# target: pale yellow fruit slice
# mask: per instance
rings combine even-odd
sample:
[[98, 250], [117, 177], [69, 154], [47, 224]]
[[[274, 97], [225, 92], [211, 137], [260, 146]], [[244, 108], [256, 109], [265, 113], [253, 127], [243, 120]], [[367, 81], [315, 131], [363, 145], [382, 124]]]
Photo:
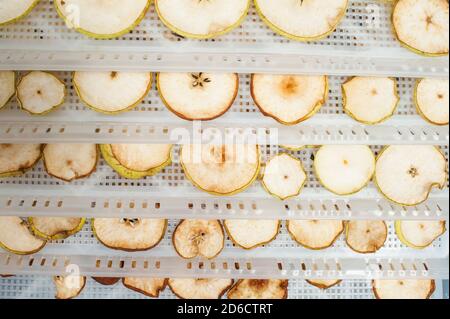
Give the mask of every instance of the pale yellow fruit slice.
[[412, 280], [402, 279], [400, 280], [375, 280], [372, 282], [374, 295], [378, 299], [429, 299], [433, 294], [435, 290], [435, 280]]
[[438, 238], [446, 232], [446, 221], [436, 221], [432, 220], [428, 221], [404, 220], [395, 222], [395, 227], [396, 233], [401, 242], [409, 247], [417, 249], [421, 249], [425, 248], [429, 246]]
[[284, 144], [279, 146], [287, 150], [292, 151], [299, 151], [304, 149], [308, 147], [308, 145], [294, 144]]
[[361, 145], [327, 145], [321, 147], [315, 155], [314, 164], [314, 171], [321, 184], [330, 191], [338, 195], [350, 195], [358, 192], [366, 186], [372, 178], [375, 170], [375, 156], [369, 146]]
[[228, 299], [287, 299], [288, 295], [288, 280], [254, 280], [250, 279], [248, 280], [239, 280], [230, 290], [227, 295]]
[[78, 71], [73, 73], [73, 82], [75, 90], [82, 101], [89, 107], [95, 111], [108, 114], [115, 114], [130, 110], [138, 106], [147, 95], [151, 88], [152, 84], [152, 76], [151, 72], [85, 72]]
[[22, 109], [33, 115], [43, 115], [50, 112], [64, 103], [66, 91], [65, 84], [54, 75], [48, 72], [32, 71], [20, 79], [20, 80], [17, 86], [17, 98]]
[[438, 188], [442, 189], [446, 186], [447, 172], [447, 165], [445, 157], [437, 147], [424, 145], [395, 145], [386, 147], [379, 155], [376, 164], [375, 181], [381, 193], [388, 199], [400, 205], [411, 206], [419, 204], [426, 201], [433, 188]]
[[252, 249], [269, 243], [275, 239], [278, 234], [280, 225], [280, 221], [276, 220], [225, 220], [224, 223], [225, 228], [231, 239], [235, 244], [244, 249]]
[[71, 236], [80, 231], [83, 227], [85, 223], [85, 218], [75, 218], [53, 217], [30, 217], [28, 221], [30, 225], [31, 229], [36, 236], [46, 240], [57, 240], [64, 239]]
[[287, 222], [287, 229], [293, 239], [299, 244], [309, 249], [319, 250], [331, 247], [344, 230], [344, 222], [339, 220], [291, 220]]
[[188, 120], [211, 120], [221, 116], [228, 111], [233, 104], [238, 92], [239, 84], [239, 79], [237, 74], [233, 73], [201, 73], [159, 73], [157, 77], [157, 84], [159, 93], [162, 100], [169, 110], [181, 118]]
[[354, 220], [346, 222], [346, 241], [348, 246], [353, 250], [359, 253], [367, 254], [370, 253], [374, 253], [383, 247], [387, 239], [388, 233], [388, 229], [386, 223], [383, 221], [369, 220], [371, 221], [362, 221]]
[[448, 0], [400, 0], [395, 3], [393, 11], [392, 19], [395, 32], [398, 39], [405, 47], [417, 53], [428, 56], [433, 56], [448, 55], [449, 49], [449, 4]]
[[395, 112], [400, 99], [397, 90], [396, 80], [388, 77], [353, 77], [342, 85], [343, 95], [343, 103], [344, 111], [355, 120], [365, 124], [374, 125], [382, 122], [393, 116]]
[[326, 102], [328, 93], [328, 82], [326, 76], [279, 75], [257, 74], [253, 74], [251, 82], [251, 92], [254, 101], [264, 115], [271, 117], [283, 124], [288, 125], [292, 125], [297, 124], [308, 119], [316, 113]]
[[106, 1], [102, 0], [55, 0], [54, 4], [59, 15], [66, 23], [70, 27], [81, 33], [91, 37], [103, 39], [118, 37], [127, 33], [139, 24], [144, 17], [151, 3], [151, 0], [110, 0]]
[[304, 0], [300, 1], [294, 0], [255, 0], [256, 8], [260, 16], [265, 23], [276, 32], [293, 40], [306, 41], [311, 41], [320, 39], [325, 37], [332, 33], [345, 15], [348, 4], [348, 0]]
[[0, 71], [0, 109], [1, 109], [6, 106], [6, 105], [11, 99], [14, 96], [15, 92], [15, 72], [11, 71]]
[[37, 4], [38, 4], [39, 0], [0, 0], [0, 26], [15, 22], [29, 14]]
[[175, 33], [185, 37], [202, 39], [215, 37], [226, 33], [237, 27], [245, 18], [250, 5], [250, 0], [219, 0], [209, 1], [161, 0], [155, 0], [155, 7], [162, 22]]
[[233, 279], [187, 279], [181, 278], [179, 279], [169, 279], [168, 284], [173, 293], [180, 299], [194, 300], [201, 299], [220, 299], [230, 288], [233, 284]]
[[19, 217], [8, 217], [0, 216], [0, 247], [6, 250], [15, 254], [22, 255], [26, 255], [33, 254], [41, 250], [46, 245], [46, 241], [40, 239], [33, 236], [28, 227], [27, 223]]
[[167, 220], [161, 219], [141, 219], [137, 218], [133, 219], [121, 218], [97, 218], [92, 220], [92, 228], [95, 235], [100, 242], [108, 248], [126, 251], [143, 251], [148, 250], [157, 246], [164, 236], [167, 226]]
[[77, 297], [83, 290], [86, 284], [86, 277], [77, 275], [71, 275], [67, 276], [57, 276], [53, 277], [53, 281], [55, 285], [56, 291], [55, 299], [72, 299]]
[[179, 255], [184, 258], [189, 259], [197, 257], [201, 257], [209, 259], [215, 258], [224, 248], [225, 237], [221, 223], [217, 220], [183, 220], [178, 225], [173, 233], [172, 240], [174, 248]]
[[335, 280], [317, 279], [310, 279], [305, 281], [309, 282], [308, 283], [320, 289], [326, 290], [339, 284], [343, 281], [341, 280]]
[[426, 120], [431, 123], [437, 125], [449, 125], [449, 79], [429, 79], [423, 79], [417, 82], [415, 93], [415, 102], [418, 113]]
[[122, 279], [123, 285], [127, 288], [147, 296], [153, 298], [158, 298], [161, 292], [165, 289], [167, 284], [167, 280], [163, 278], [152, 278], [126, 277]]
[[0, 144], [0, 177], [7, 177], [19, 175], [23, 174], [26, 171], [34, 166], [39, 160], [41, 156], [42, 152], [42, 144]]

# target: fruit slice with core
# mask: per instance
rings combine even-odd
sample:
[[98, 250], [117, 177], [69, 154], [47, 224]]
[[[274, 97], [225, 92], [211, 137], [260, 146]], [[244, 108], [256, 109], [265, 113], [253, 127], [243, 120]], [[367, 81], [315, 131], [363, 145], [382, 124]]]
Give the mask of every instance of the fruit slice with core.
[[342, 281], [343, 280], [339, 280], [313, 279], [309, 279], [311, 280], [306, 280], [308, 283], [320, 289], [326, 290], [341, 283]]
[[126, 277], [122, 279], [123, 285], [129, 289], [145, 295], [152, 298], [158, 298], [161, 292], [165, 289], [167, 284], [167, 280], [163, 278], [146, 278], [130, 277]]
[[98, 154], [97, 146], [94, 144], [47, 144], [43, 151], [44, 164], [48, 174], [52, 176], [68, 182], [86, 177], [92, 174], [96, 169]]
[[339, 220], [291, 220], [287, 222], [287, 228], [292, 238], [301, 245], [309, 249], [319, 250], [327, 248], [333, 245], [333, 244], [344, 230], [344, 222]]
[[280, 225], [280, 221], [276, 220], [224, 220], [224, 226], [232, 241], [241, 248], [248, 249], [252, 249], [269, 243], [275, 239], [278, 234]]
[[233, 279], [169, 279], [168, 284], [173, 293], [179, 298], [184, 299], [219, 299], [229, 290], [233, 283]]
[[198, 256], [210, 259], [215, 258], [223, 250], [225, 238], [221, 223], [217, 220], [184, 220], [179, 223], [174, 232], [172, 237], [173, 245], [177, 253], [182, 257], [187, 259], [194, 258]]
[[130, 110], [138, 106], [147, 95], [151, 88], [152, 84], [152, 74], [148, 72], [78, 72], [73, 73], [73, 81], [74, 87], [79, 97], [87, 106], [95, 111], [108, 114], [115, 114]]
[[34, 166], [39, 160], [41, 156], [42, 150], [42, 144], [0, 144], [0, 177], [8, 177], [20, 175], [26, 171]]
[[250, 279], [248, 280], [239, 280], [231, 289], [228, 293], [228, 299], [287, 299], [288, 295], [288, 280], [256, 280]]
[[351, 117], [357, 121], [365, 124], [374, 125], [382, 122], [394, 115], [396, 109], [400, 99], [397, 92], [396, 79], [385, 77], [353, 77], [342, 85], [343, 95], [343, 103], [344, 111]]
[[72, 299], [77, 297], [81, 293], [84, 288], [86, 284], [86, 277], [77, 275], [70, 275], [68, 276], [57, 276], [53, 277], [53, 281], [55, 285], [56, 291], [55, 299]]
[[374, 220], [368, 221], [348, 221], [346, 224], [346, 241], [348, 246], [353, 250], [359, 253], [374, 253], [383, 247], [386, 241], [388, 234], [388, 229], [386, 223], [383, 221], [378, 221]]
[[61, 240], [73, 235], [78, 232], [82, 229], [85, 223], [85, 218], [74, 218], [52, 217], [30, 217], [28, 220], [31, 229], [36, 236], [46, 240]]
[[92, 277], [92, 279], [96, 281], [98, 283], [105, 286], [110, 286], [114, 285], [121, 280], [121, 278], [111, 277]]
[[298, 196], [300, 193], [307, 180], [307, 175], [300, 160], [288, 154], [283, 153], [277, 155], [271, 159], [265, 164], [262, 182], [263, 186], [268, 193], [282, 200], [285, 200], [292, 197]]
[[445, 187], [447, 175], [447, 165], [445, 157], [437, 147], [426, 145], [395, 145], [384, 148], [378, 156], [375, 174], [375, 181], [381, 193], [388, 199], [398, 204], [408, 206], [413, 206], [425, 202], [434, 187], [442, 189]]
[[314, 161], [314, 170], [318, 179], [323, 186], [330, 191], [338, 195], [350, 195], [358, 192], [369, 183], [373, 176], [375, 168], [375, 157], [372, 151], [368, 146], [362, 145], [327, 145], [321, 147], [316, 153]]
[[429, 299], [433, 294], [435, 290], [435, 280], [412, 280], [402, 279], [400, 280], [373, 280], [372, 282], [373, 290], [374, 294], [377, 299]]
[[438, 238], [446, 232], [446, 221], [436, 221], [432, 220], [428, 221], [403, 220], [401, 221], [395, 221], [395, 227], [396, 233], [401, 242], [409, 247], [417, 249], [421, 249], [425, 248], [429, 246]]
[[250, 4], [250, 0], [220, 0], [206, 1], [202, 0], [198, 1], [170, 0], [155, 0], [155, 8], [162, 22], [171, 30], [175, 33], [184, 37], [202, 39], [215, 37], [229, 32], [238, 26], [246, 17]]
[[24, 220], [19, 217], [0, 217], [0, 247], [6, 250], [15, 254], [22, 255], [27, 255], [36, 253], [45, 247], [46, 241], [40, 239], [35, 237], [30, 231], [28, 225]]
[[15, 22], [29, 14], [37, 4], [38, 4], [39, 0], [0, 0], [0, 26]]
[[239, 79], [237, 74], [233, 73], [201, 73], [159, 73], [157, 77], [157, 84], [159, 93], [162, 100], [169, 110], [181, 118], [188, 120], [212, 120], [222, 115], [228, 111], [233, 104], [238, 92], [239, 84]]
[[415, 102], [418, 113], [426, 120], [431, 123], [437, 125], [449, 125], [449, 79], [422, 79], [417, 82], [415, 93]]
[[2, 109], [11, 99], [14, 95], [16, 90], [15, 85], [15, 72], [11, 71], [0, 71], [0, 109]]
[[144, 219], [136, 218], [132, 219], [124, 218], [97, 218], [92, 221], [92, 228], [95, 235], [100, 242], [108, 248], [127, 251], [143, 251], [148, 250], [157, 246], [164, 236], [167, 226], [167, 220], [161, 219]]

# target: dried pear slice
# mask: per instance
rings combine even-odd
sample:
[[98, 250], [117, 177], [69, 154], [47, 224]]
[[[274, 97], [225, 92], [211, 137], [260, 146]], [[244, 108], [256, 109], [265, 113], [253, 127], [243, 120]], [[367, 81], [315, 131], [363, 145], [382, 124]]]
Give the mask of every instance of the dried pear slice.
[[388, 230], [386, 222], [373, 220], [367, 221], [360, 221], [354, 220], [346, 222], [346, 230], [345, 232], [347, 245], [353, 250], [359, 253], [367, 254], [370, 253], [374, 253], [383, 247], [387, 239], [388, 234]]
[[292, 144], [283, 144], [285, 145], [280, 145], [280, 147], [290, 151], [299, 151], [304, 149], [308, 147], [308, 145]]
[[297, 243], [306, 248], [316, 250], [325, 249], [333, 245], [333, 244], [342, 233], [344, 230], [344, 222], [339, 220], [291, 220], [287, 222], [287, 229], [291, 236]]
[[400, 280], [373, 280], [372, 282], [373, 290], [374, 294], [377, 299], [429, 299], [433, 294], [435, 290], [435, 280], [412, 280], [402, 279]]
[[1, 109], [6, 106], [6, 105], [12, 98], [15, 94], [16, 90], [15, 85], [15, 72], [11, 71], [0, 71], [0, 109]]
[[257, 280], [251, 279], [249, 280], [239, 280], [231, 289], [228, 293], [228, 299], [287, 299], [288, 295], [288, 280]]
[[46, 241], [36, 238], [30, 231], [27, 223], [19, 217], [12, 216], [8, 217], [0, 216], [0, 247], [8, 251], [18, 255], [28, 255], [36, 253], [45, 247]]
[[180, 299], [220, 299], [230, 288], [233, 284], [233, 279], [169, 279], [168, 284], [173, 293]]
[[449, 125], [449, 79], [420, 79], [417, 83], [415, 90], [415, 103], [417, 111], [424, 119], [432, 124], [439, 125]]
[[278, 234], [281, 222], [277, 220], [224, 220], [224, 226], [231, 240], [238, 246], [245, 249], [252, 249], [269, 243], [274, 240]]
[[37, 163], [41, 157], [42, 151], [42, 144], [0, 144], [0, 178], [5, 177], [10, 177], [17, 176], [22, 174], [33, 167]]
[[80, 231], [83, 227], [85, 223], [86, 219], [84, 218], [75, 218], [53, 217], [30, 217], [28, 220], [29, 224], [32, 231], [36, 236], [41, 238], [45, 240], [59, 240], [64, 239], [73, 235]]
[[28, 15], [34, 8], [38, 4], [39, 0], [0, 0], [0, 27], [7, 24], [13, 23]]
[[167, 285], [167, 279], [161, 278], [148, 278], [130, 277], [126, 277], [122, 279], [123, 285], [127, 288], [152, 298], [158, 298], [161, 292], [164, 291]]
[[439, 221], [431, 220], [427, 221], [405, 220], [395, 221], [395, 227], [396, 233], [401, 242], [409, 247], [417, 249], [423, 249], [429, 246], [438, 238], [443, 235], [446, 231], [446, 221]]
[[77, 275], [71, 275], [67, 276], [57, 276], [53, 277], [53, 281], [55, 285], [56, 290], [55, 299], [72, 299], [78, 297], [83, 290], [86, 284], [86, 277]]
[[308, 279], [310, 280], [306, 280], [309, 284], [314, 286], [320, 289], [325, 290], [340, 284], [343, 281], [341, 280], [335, 280], [317, 279]]
[[122, 279], [123, 278], [117, 277], [92, 277], [93, 280], [102, 285], [107, 286], [112, 286], [114, 285]]

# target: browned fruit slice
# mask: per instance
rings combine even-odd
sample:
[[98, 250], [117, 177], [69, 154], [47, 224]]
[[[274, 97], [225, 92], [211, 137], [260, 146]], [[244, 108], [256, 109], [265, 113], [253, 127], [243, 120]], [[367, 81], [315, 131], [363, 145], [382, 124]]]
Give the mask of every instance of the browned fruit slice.
[[287, 299], [288, 295], [288, 280], [239, 280], [231, 289], [228, 294], [228, 299]]
[[179, 298], [184, 299], [219, 299], [229, 290], [233, 283], [233, 279], [169, 279], [168, 284], [173, 293]]
[[160, 294], [165, 288], [167, 284], [167, 280], [163, 278], [147, 278], [129, 277], [125, 277], [122, 281], [124, 286], [132, 290], [145, 295], [152, 298], [158, 298]]

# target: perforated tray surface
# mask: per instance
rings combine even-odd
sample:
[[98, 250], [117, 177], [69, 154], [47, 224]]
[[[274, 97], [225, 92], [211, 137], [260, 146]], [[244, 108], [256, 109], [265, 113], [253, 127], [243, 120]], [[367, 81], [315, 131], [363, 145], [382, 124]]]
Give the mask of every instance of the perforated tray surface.
[[301, 43], [288, 40], [272, 32], [259, 18], [253, 6], [245, 22], [231, 33], [213, 40], [202, 41], [183, 39], [173, 35], [159, 20], [153, 6], [142, 23], [132, 32], [116, 40], [102, 41], [92, 40], [69, 29], [57, 15], [51, 0], [43, 0], [28, 17], [14, 24], [0, 28], [0, 68], [69, 70], [80, 69], [105, 69], [110, 70], [137, 69], [189, 71], [198, 70], [234, 70], [240, 72], [253, 72], [258, 71], [282, 73], [290, 72], [301, 73], [323, 73], [353, 75], [364, 74], [402, 76], [448, 76], [448, 57], [438, 58], [427, 58], [416, 55], [401, 47], [394, 37], [390, 21], [391, 5], [373, 0], [350, 1], [350, 6], [342, 23], [334, 33], [324, 40], [308, 43]]
[[97, 113], [86, 107], [79, 99], [73, 88], [70, 72], [57, 72], [58, 77], [64, 81], [68, 89], [67, 99], [64, 105], [47, 116], [32, 116], [21, 110], [15, 99], [0, 112], [0, 142], [8, 143], [34, 141], [47, 142], [130, 143], [181, 143], [180, 133], [186, 133], [192, 141], [194, 134], [217, 128], [222, 137], [226, 134], [245, 129], [251, 134], [256, 135], [262, 144], [402, 144], [430, 144], [439, 145], [448, 144], [449, 140], [448, 126], [443, 127], [431, 125], [418, 115], [414, 105], [414, 88], [416, 80], [412, 78], [397, 78], [397, 90], [401, 99], [395, 115], [384, 123], [372, 126], [363, 125], [346, 115], [343, 111], [341, 86], [347, 78], [342, 76], [329, 76], [329, 96], [327, 102], [315, 116], [299, 125], [291, 126], [283, 126], [271, 118], [263, 116], [253, 101], [250, 91], [250, 74], [240, 74], [240, 91], [234, 104], [228, 112], [221, 117], [211, 122], [195, 123], [183, 120], [174, 115], [163, 105], [155, 86], [140, 106], [129, 112], [113, 116], [109, 116]]

